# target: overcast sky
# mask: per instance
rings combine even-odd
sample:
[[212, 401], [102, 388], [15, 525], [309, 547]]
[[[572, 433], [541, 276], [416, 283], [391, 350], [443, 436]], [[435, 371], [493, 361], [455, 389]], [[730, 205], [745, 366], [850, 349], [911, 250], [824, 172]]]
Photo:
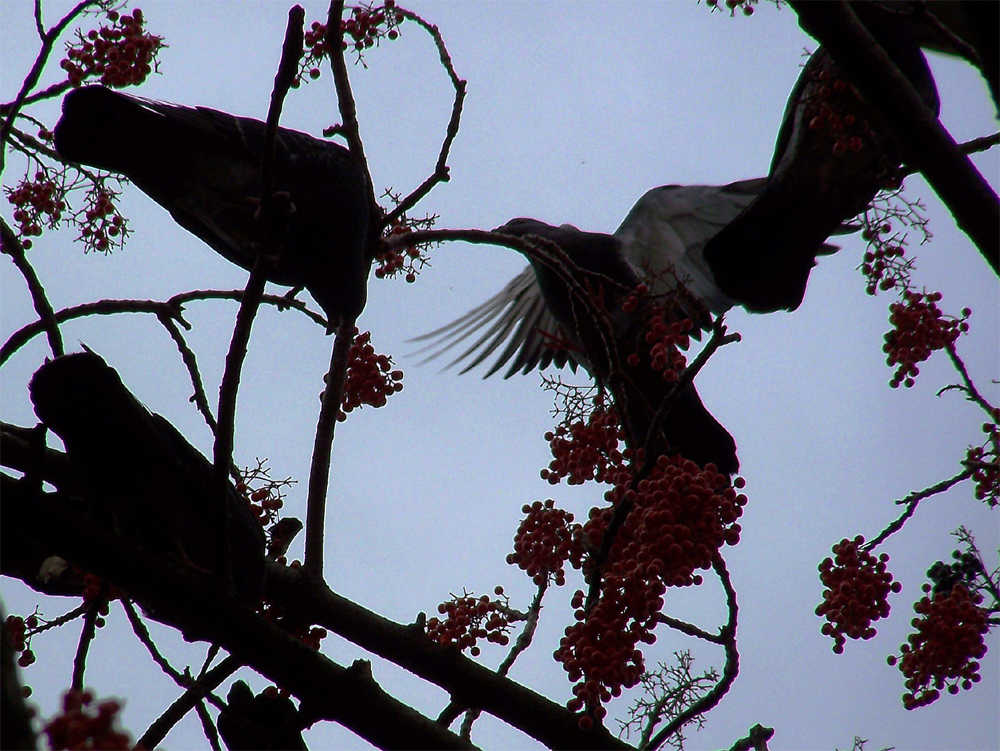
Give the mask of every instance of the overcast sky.
[[[726, 554], [739, 599], [741, 675], [689, 747], [727, 748], [757, 722], [777, 729], [771, 749], [849, 748], [855, 734], [871, 740], [868, 748], [993, 749], [1000, 747], [998, 638], [991, 634], [980, 685], [911, 713], [901, 708], [902, 675], [884, 661], [905, 640], [926, 569], [954, 549], [953, 529], [969, 526], [992, 567], [1000, 539], [996, 520], [965, 485], [923, 502], [913, 519], [883, 547], [903, 588], [874, 641], [850, 644], [836, 657], [814, 611], [822, 590], [815, 568], [842, 536], [875, 535], [900, 513], [892, 501], [957, 474], [968, 444], [981, 442], [983, 415], [954, 393], [934, 395], [957, 376], [941, 352], [922, 368], [915, 388], [892, 390], [881, 350], [890, 296], [867, 297], [859, 271], [861, 240], [848, 237], [840, 254], [821, 259], [799, 311], [762, 316], [733, 311], [728, 320], [744, 341], [719, 351], [696, 381], [707, 406], [736, 437], [749, 498], [740, 545]], [[439, 26], [469, 93], [450, 164], [452, 180], [436, 189], [414, 213], [437, 213], [439, 228], [488, 228], [520, 215], [592, 231], [612, 232], [644, 191], [666, 183], [724, 183], [765, 174], [788, 93], [813, 42], [798, 29], [793, 11], [762, 4], [752, 18], [729, 18], [695, 3], [444, 3], [414, 1], [412, 9]], [[542, 434], [552, 427], [551, 399], [536, 374], [503, 380], [418, 365], [406, 340], [444, 324], [499, 290], [525, 263], [508, 249], [453, 244], [432, 251], [432, 264], [413, 285], [373, 280], [360, 326], [405, 372], [405, 389], [381, 409], [356, 411], [337, 430], [328, 506], [326, 573], [332, 589], [396, 621], [407, 622], [463, 589], [483, 594], [502, 583], [516, 606], [526, 607], [533, 589], [525, 575], [504, 563], [524, 503], [551, 497], [583, 520], [603, 488], [550, 486], [537, 475], [551, 458]], [[141, 3], [150, 31], [166, 37], [159, 70], [140, 90], [146, 96], [264, 118], [286, 20], [286, 2], [148, 2]], [[255, 323], [239, 403], [235, 459], [244, 466], [266, 456], [275, 477], [294, 476], [285, 511], [304, 518], [305, 490], [320, 389], [333, 341], [300, 315], [265, 309]], [[124, 251], [85, 257], [70, 230], [37, 239], [31, 257], [56, 309], [108, 297], [162, 299], [187, 289], [243, 287], [247, 274], [218, 257], [136, 189], [129, 187], [120, 205], [135, 232]], [[450, 112], [452, 92], [428, 36], [406, 24], [399, 39], [367, 54], [368, 68], [352, 67], [352, 80], [375, 187], [407, 193], [430, 174]], [[906, 195], [925, 201], [934, 238], [916, 253], [915, 285], [941, 291], [946, 312], [972, 307], [971, 330], [957, 345], [979, 387], [996, 404], [998, 280], [921, 179], [910, 178]], [[174, 346], [152, 316], [80, 320], [62, 328], [69, 350], [83, 342], [106, 358], [142, 402], [169, 419], [202, 451], [211, 453], [211, 434], [188, 400], [192, 389]], [[115, 607], [88, 661], [87, 684], [100, 696], [125, 696], [124, 725], [136, 738], [179, 692], [147, 657]], [[575, 571], [564, 588], [549, 593], [533, 648], [516, 663], [511, 676], [563, 703], [571, 686], [551, 654], [571, 616], [569, 598], [581, 582]], [[932, 55], [946, 125], [959, 141], [996, 131], [993, 109], [979, 75], [963, 62]], [[79, 622], [33, 643], [39, 661], [24, 673], [44, 717], [51, 716], [70, 678]], [[214, 401], [237, 306], [214, 302], [188, 306], [189, 336]], [[38, 49], [27, 1], [0, 3], [4, 40], [0, 53], [1, 99], [12, 100]], [[315, 134], [338, 120], [329, 72], [289, 97], [281, 124]], [[25, 384], [48, 352], [40, 336], [8, 362], [2, 376], [3, 420], [34, 424]], [[724, 600], [716, 585], [667, 593], [667, 612], [715, 631], [724, 616]], [[390, 692], [434, 717], [448, 701], [444, 692], [376, 659], [373, 676]], [[7, 261], [0, 265], [3, 338], [35, 318], [21, 278]], [[646, 656], [648, 666], [690, 647], [698, 669], [722, 668], [722, 651], [665, 630]], [[205, 649], [153, 624], [158, 642], [177, 667], [200, 666]], [[505, 724], [483, 717], [472, 738], [484, 747], [536, 747]], [[306, 734], [312, 747], [365, 748], [367, 743], [328, 722]], [[19, 582], [2, 580], [6, 611], [27, 616], [38, 598]], [[193, 714], [164, 741], [165, 748], [207, 747]], [[323, 650], [341, 665], [365, 654], [332, 634]], [[974, 161], [996, 187], [1000, 171], [995, 151]], [[59, 108], [53, 102], [30, 111], [53, 125]], [[46, 617], [71, 609], [75, 601], [46, 600]], [[325, 2], [307, 2], [307, 23], [326, 16]], [[3, 184], [19, 180], [24, 164], [11, 159]], [[504, 654], [490, 645], [481, 660], [495, 666]], [[69, 5], [46, 6], [47, 25]], [[626, 716], [627, 697], [611, 705], [612, 715]], [[58, 80], [54, 58], [41, 84]]]

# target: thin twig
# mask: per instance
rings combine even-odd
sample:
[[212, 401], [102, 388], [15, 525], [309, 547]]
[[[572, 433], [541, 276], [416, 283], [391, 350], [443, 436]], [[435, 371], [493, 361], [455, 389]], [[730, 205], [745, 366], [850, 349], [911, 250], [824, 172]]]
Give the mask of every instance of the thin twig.
[[449, 175], [447, 161], [452, 144], [458, 135], [467, 87], [467, 82], [458, 76], [439, 30], [437, 26], [428, 23], [416, 14], [404, 9], [398, 9], [404, 17], [415, 22], [430, 34], [438, 50], [441, 62], [447, 73], [455, 91], [455, 98], [445, 136], [433, 173], [416, 189], [402, 200], [381, 222], [380, 229], [390, 226], [413, 207], [439, 183], [448, 181]]
[[[497, 675], [506, 676], [519, 655], [525, 651], [530, 645], [537, 627], [543, 598], [548, 586], [548, 580], [539, 585], [535, 595], [529, 607], [525, 625], [511, 649], [497, 669]], [[478, 708], [468, 710], [460, 730], [460, 737], [471, 740], [471, 733], [472, 725], [481, 714], [482, 710]], [[453, 701], [448, 707], [457, 706]], [[445, 716], [448, 712], [448, 708], [441, 715]]]
[[945, 346], [948, 353], [955, 367], [962, 376], [965, 386], [965, 391], [968, 399], [976, 403], [987, 412], [991, 419], [993, 418], [994, 408], [978, 391], [968, 372], [963, 360], [959, 356], [953, 341]]
[[186, 687], [185, 678], [181, 673], [172, 667], [159, 651], [152, 639], [145, 625], [140, 618], [131, 602], [123, 598], [121, 604], [132, 627], [133, 632], [149, 653], [154, 663], [179, 686]]
[[182, 334], [172, 319], [164, 314], [158, 313], [157, 318], [174, 341], [181, 356], [182, 360], [188, 371], [194, 392], [191, 398], [214, 434], [217, 427], [216, 421], [211, 411], [198, 368], [195, 354], [187, 344]]
[[85, 9], [90, 5], [95, 4], [95, 0], [82, 0], [63, 18], [47, 32], [42, 33], [42, 44], [35, 61], [23, 81], [22, 86], [16, 97], [10, 104], [5, 114], [6, 118], [0, 127], [0, 173], [4, 170], [6, 146], [13, 124], [28, 95], [37, 83], [40, 77], [55, 42], [64, 29]]
[[[149, 313], [169, 316], [186, 329], [192, 328], [181, 316], [182, 306], [187, 302], [219, 299], [241, 301], [245, 295], [245, 290], [196, 290], [176, 295], [165, 301], [141, 300], [103, 300], [62, 309], [54, 314], [55, 321], [59, 323], [92, 315], [110, 315], [122, 313]], [[46, 330], [42, 320], [28, 324], [12, 334], [0, 349], [0, 365], [33, 338]], [[308, 309], [304, 302], [276, 295], [264, 295], [261, 302], [282, 310], [290, 308], [301, 312], [314, 322], [326, 329], [328, 323], [324, 317]]]
[[694, 625], [667, 615], [662, 613], [656, 615], [656, 621], [664, 624], [687, 635], [718, 644], [722, 644], [723, 640], [721, 636], [712, 634]]
[[215, 689], [242, 666], [242, 662], [234, 656], [229, 656], [210, 671], [195, 682], [153, 722], [137, 742], [136, 746], [152, 749], [159, 745], [168, 732], [199, 702], [211, 691]]
[[334, 440], [337, 418], [340, 412], [346, 383], [350, 352], [356, 330], [354, 319], [342, 322], [337, 330], [315, 435], [308, 486], [304, 561], [303, 568], [321, 580], [323, 573], [323, 546], [325, 527], [325, 517], [332, 446]]
[[3, 253], [9, 255], [13, 262], [24, 278], [35, 310], [48, 337], [49, 345], [54, 357], [60, 357], [64, 352], [63, 343], [51, 305], [48, 300], [43, 286], [25, 254], [21, 243], [4, 219], [0, 218], [0, 239]]
[[907, 505], [906, 509], [902, 515], [886, 527], [878, 536], [865, 544], [863, 548], [867, 550], [873, 549], [883, 542], [891, 535], [903, 527], [905, 523], [914, 513], [920, 501], [933, 495], [947, 491], [952, 487], [972, 476], [974, 468], [966, 468], [954, 477], [920, 491], [915, 491], [903, 499], [896, 501], [896, 505]]
[[96, 597], [88, 603], [88, 607], [84, 617], [83, 626], [76, 653], [73, 663], [73, 672], [71, 686], [75, 691], [82, 691], [84, 687], [84, 678], [86, 667], [86, 661], [90, 646], [94, 639], [96, 632], [96, 621], [99, 616], [99, 611], [107, 602], [107, 598], [110, 587], [106, 582], [102, 582]]
[[88, 607], [87, 603], [83, 603], [64, 614], [29, 631], [31, 636], [32, 635], [56, 628], [74, 620], [87, 612]]
[[739, 671], [739, 654], [737, 650], [736, 636], [738, 617], [738, 608], [735, 592], [724, 561], [718, 554], [713, 562], [713, 567], [719, 577], [726, 594], [729, 617], [727, 624], [722, 628], [720, 634], [726, 655], [726, 662], [721, 679], [712, 690], [677, 716], [652, 739], [646, 749], [657, 749], [669, 737], [696, 716], [704, 714], [716, 706], [731, 687]]
[[198, 701], [195, 705], [195, 710], [201, 722], [205, 735], [208, 740], [213, 751], [221, 751], [218, 733], [205, 705], [204, 701]]

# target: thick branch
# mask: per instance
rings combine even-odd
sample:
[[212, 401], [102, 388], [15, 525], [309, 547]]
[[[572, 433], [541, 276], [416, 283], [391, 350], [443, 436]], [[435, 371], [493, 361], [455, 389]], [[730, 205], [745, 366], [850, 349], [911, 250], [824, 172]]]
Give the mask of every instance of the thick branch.
[[577, 716], [549, 699], [490, 670], [463, 656], [457, 649], [444, 647], [430, 640], [419, 625], [407, 626], [390, 621], [331, 591], [324, 583], [316, 581], [301, 571], [269, 563], [265, 586], [267, 599], [315, 623], [437, 685], [449, 692], [457, 705], [479, 707], [551, 748], [625, 749], [630, 747], [600, 727], [586, 733], [579, 729]]
[[186, 637], [219, 643], [236, 658], [300, 698], [314, 717], [338, 722], [380, 748], [469, 748], [467, 743], [384, 692], [364, 669], [341, 667], [253, 612], [235, 594], [220, 587], [216, 579], [195, 569], [171, 562], [94, 524], [86, 515], [67, 510], [55, 497], [1, 476], [3, 483], [2, 525], [12, 525], [18, 533], [127, 591], [164, 622], [180, 630]]

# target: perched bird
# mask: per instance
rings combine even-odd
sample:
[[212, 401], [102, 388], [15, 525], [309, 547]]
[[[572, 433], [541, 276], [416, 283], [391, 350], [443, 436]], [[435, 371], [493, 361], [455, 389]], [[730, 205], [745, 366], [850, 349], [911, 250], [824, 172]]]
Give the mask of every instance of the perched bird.
[[[95, 85], [71, 91], [64, 99], [62, 116], [54, 130], [56, 151], [63, 159], [124, 175], [169, 212], [175, 221], [228, 260], [250, 270], [265, 239], [265, 226], [257, 217], [260, 198], [261, 153], [265, 127], [263, 122], [202, 107], [188, 107], [129, 96]], [[288, 212], [278, 218], [277, 246], [270, 250], [277, 260], [268, 278], [275, 284], [307, 288], [333, 325], [341, 317], [355, 318], [365, 306], [372, 253], [367, 250], [369, 221], [368, 184], [364, 170], [345, 147], [293, 130], [279, 127], [274, 154], [274, 192], [287, 198]]]
[[[165, 418], [148, 410], [126, 389], [118, 373], [96, 354], [89, 351], [61, 356], [40, 367], [29, 384], [29, 394], [38, 418], [62, 439], [77, 484], [96, 522], [118, 534], [129, 537], [151, 551], [203, 571], [212, 571], [216, 565], [217, 534], [215, 525], [212, 465]], [[266, 535], [247, 502], [230, 483], [227, 497], [231, 562], [235, 590], [255, 606], [263, 585]]]
[[[566, 358], [586, 368], [599, 382], [605, 382], [614, 367], [622, 374], [620, 400], [615, 403], [623, 417], [634, 448], [646, 445], [653, 417], [674, 385], [650, 365], [649, 346], [641, 338], [646, 329], [646, 319], [623, 305], [641, 281], [637, 271], [624, 255], [622, 242], [615, 236], [584, 232], [570, 225], [555, 227], [535, 220], [521, 218], [512, 220], [494, 231], [531, 240], [539, 238], [556, 243], [579, 270], [579, 282], [589, 291], [600, 310], [592, 310], [575, 296], [559, 273], [529, 255], [530, 267], [539, 296], [537, 303], [538, 315], [553, 324], [548, 331], [535, 327], [527, 332], [519, 357], [526, 363], [542, 364], [545, 347], [561, 346]], [[679, 392], [663, 425], [661, 438], [653, 436], [655, 451], [677, 453], [702, 465], [713, 462], [724, 474], [738, 471], [735, 440], [703, 405], [693, 384], [689, 384]], [[613, 343], [605, 340], [603, 329], [594, 318], [595, 312], [606, 317]], [[617, 357], [610, 357], [609, 346], [615, 347]]]
[[299, 714], [290, 698], [278, 695], [273, 689], [267, 689], [255, 696], [248, 684], [243, 681], [235, 681], [227, 694], [228, 706], [220, 714], [216, 725], [229, 751], [294, 751], [306, 749], [299, 724]]

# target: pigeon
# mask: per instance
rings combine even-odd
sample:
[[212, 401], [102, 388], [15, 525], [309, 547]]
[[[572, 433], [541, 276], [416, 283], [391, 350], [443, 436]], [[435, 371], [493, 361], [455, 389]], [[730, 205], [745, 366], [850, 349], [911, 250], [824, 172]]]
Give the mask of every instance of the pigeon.
[[[867, 207], [878, 192], [897, 181], [896, 173], [904, 157], [902, 144], [876, 109], [863, 99], [823, 46], [811, 54], [790, 95], [778, 135], [769, 175], [754, 201], [705, 243], [703, 255], [720, 290], [752, 312], [765, 313], [781, 309], [794, 310], [800, 304], [815, 258], [812, 251]], [[856, 3], [851, 6], [936, 116], [940, 108], [936, 86], [912, 26], [900, 12], [873, 4]]]
[[[174, 220], [232, 263], [250, 271], [264, 245], [265, 226], [258, 218], [262, 143], [266, 126], [260, 121], [205, 108], [165, 103], [119, 93], [97, 85], [72, 90], [63, 101], [62, 115], [54, 130], [55, 149], [62, 159], [123, 175], [169, 212]], [[277, 247], [270, 248], [275, 261], [267, 279], [278, 285], [307, 288], [329, 318], [331, 331], [338, 320], [356, 318], [365, 307], [368, 276], [376, 244], [369, 242], [369, 182], [361, 165], [345, 147], [294, 130], [278, 128], [274, 158], [274, 190], [288, 210], [278, 218]]]
[[[730, 475], [739, 469], [735, 440], [704, 406], [692, 382], [675, 396], [659, 437], [649, 435], [653, 417], [674, 385], [650, 365], [649, 346], [642, 340], [647, 320], [624, 305], [641, 281], [635, 268], [624, 255], [622, 242], [616, 236], [582, 231], [571, 225], [555, 227], [533, 219], [517, 218], [493, 231], [531, 241], [539, 239], [554, 242], [578, 269], [578, 281], [598, 303], [598, 315], [606, 316], [613, 342], [605, 341], [605, 327], [595, 320], [595, 311], [573, 294], [561, 274], [529, 255], [530, 268], [541, 297], [537, 306], [554, 327], [543, 334], [538, 328], [531, 332], [518, 357], [540, 363], [545, 356], [541, 350], [560, 336], [567, 356], [590, 372], [599, 383], [606, 383], [614, 370], [621, 373], [621, 391], [615, 396], [626, 427], [626, 443], [633, 448], [650, 448], [658, 453], [678, 454], [704, 467], [712, 463], [719, 471]], [[613, 357], [608, 352], [613, 345], [617, 356]]]
[[[612, 236], [594, 247], [612, 251], [631, 267], [635, 276], [648, 282], [653, 295], [660, 296], [675, 290], [682, 283], [692, 301], [682, 305], [696, 326], [694, 335], [711, 324], [707, 311], [719, 316], [739, 302], [720, 290], [703, 254], [706, 243], [753, 202], [766, 183], [765, 177], [720, 185], [666, 185], [649, 190], [635, 204]], [[546, 305], [533, 268], [529, 265], [496, 295], [453, 322], [413, 340], [431, 342], [418, 352], [429, 352], [424, 362], [439, 356], [485, 327], [485, 331], [448, 365], [472, 358], [461, 372], [466, 373], [485, 361], [506, 341], [510, 340], [483, 377], [490, 377], [514, 358], [504, 377], [551, 366], [576, 368], [580, 363], [575, 354], [550, 347], [558, 325], [551, 311]], [[817, 254], [834, 252], [837, 247], [823, 244], [815, 249]]]
[[[60, 356], [38, 368], [28, 387], [37, 418], [62, 439], [75, 479], [95, 522], [117, 534], [128, 537], [149, 550], [200, 571], [211, 572], [216, 565], [216, 541], [213, 466], [166, 419], [143, 406], [124, 385], [118, 373], [98, 355], [89, 351]], [[228, 483], [227, 505], [229, 518], [230, 558], [234, 587], [247, 603], [255, 606], [263, 587], [266, 537], [248, 502]]]

